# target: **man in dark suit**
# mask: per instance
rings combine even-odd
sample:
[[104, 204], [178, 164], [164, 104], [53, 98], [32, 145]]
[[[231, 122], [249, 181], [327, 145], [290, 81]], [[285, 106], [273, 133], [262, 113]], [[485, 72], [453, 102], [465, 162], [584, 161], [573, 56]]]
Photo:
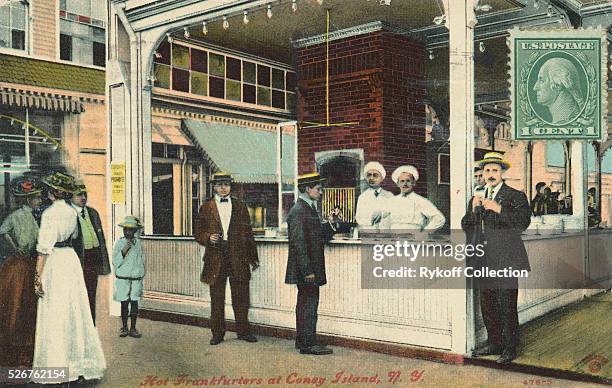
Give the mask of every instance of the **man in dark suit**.
[[211, 180], [215, 195], [201, 206], [196, 223], [195, 238], [198, 243], [205, 246], [204, 265], [201, 275], [201, 281], [210, 285], [211, 309], [210, 321], [212, 334], [211, 345], [216, 345], [224, 341], [225, 329], [224, 311], [225, 305], [225, 294], [227, 279], [229, 280], [238, 339], [250, 342], [257, 342], [257, 338], [251, 334], [248, 319], [248, 310], [250, 302], [249, 283], [251, 276], [251, 267], [254, 271], [259, 265], [258, 255], [250, 221], [248, 210], [244, 202], [235, 197], [230, 195], [232, 178], [229, 173], [215, 173]]
[[[486, 184], [485, 196], [474, 196], [469, 202], [467, 212], [462, 221], [462, 227], [466, 233], [468, 242], [484, 244], [484, 257], [475, 259], [474, 268], [487, 267], [494, 271], [511, 267], [515, 270], [530, 270], [527, 253], [520, 234], [530, 225], [531, 210], [526, 195], [522, 192], [512, 188], [505, 184], [502, 178], [502, 173], [511, 166], [498, 152], [489, 152], [479, 163], [483, 168], [483, 174]], [[498, 363], [510, 363], [516, 356], [519, 343], [519, 327], [517, 307], [518, 278], [479, 278], [477, 283], [480, 290], [481, 313], [487, 330], [489, 347], [478, 355], [499, 355]]]
[[289, 246], [288, 260], [285, 280], [285, 284], [296, 284], [298, 289], [296, 309], [296, 341], [295, 346], [300, 349], [300, 353], [305, 354], [323, 355], [332, 353], [331, 349], [316, 344], [316, 335], [317, 313], [319, 301], [319, 287], [326, 284], [324, 248], [325, 243], [331, 239], [338, 229], [339, 211], [335, 209], [326, 222], [322, 222], [317, 212], [318, 202], [321, 195], [323, 180], [317, 172], [298, 177], [299, 198], [291, 209], [287, 217]]
[[106, 245], [105, 238], [99, 214], [94, 208], [87, 206], [87, 189], [82, 181], [78, 180], [75, 183], [75, 189], [71, 199], [72, 205], [78, 214], [79, 225], [77, 238], [73, 242], [73, 246], [75, 251], [80, 258], [92, 316], [95, 326], [96, 310], [96, 294], [99, 275], [107, 275], [111, 273], [110, 265]]

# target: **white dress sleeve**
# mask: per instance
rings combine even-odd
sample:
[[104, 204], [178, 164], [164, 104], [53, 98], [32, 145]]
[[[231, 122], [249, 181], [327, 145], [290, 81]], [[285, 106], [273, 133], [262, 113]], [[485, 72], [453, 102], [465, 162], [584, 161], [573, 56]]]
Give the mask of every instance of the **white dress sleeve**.
[[42, 215], [41, 221], [41, 225], [39, 229], [37, 248], [36, 248], [39, 253], [43, 255], [48, 255], [52, 253], [54, 247], [57, 240], [57, 229], [54, 218], [50, 212], [45, 211]]

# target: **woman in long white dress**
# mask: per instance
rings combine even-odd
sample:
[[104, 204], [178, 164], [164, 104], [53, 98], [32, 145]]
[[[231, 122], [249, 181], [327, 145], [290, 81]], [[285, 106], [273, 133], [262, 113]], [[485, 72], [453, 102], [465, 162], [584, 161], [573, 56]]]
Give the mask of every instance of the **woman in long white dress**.
[[[72, 238], [76, 237], [78, 221], [76, 212], [64, 199], [71, 190], [73, 178], [61, 173], [56, 173], [42, 179], [49, 188], [49, 198], [53, 203], [42, 215], [37, 247], [39, 253], [35, 289], [39, 297], [38, 306], [33, 367], [46, 368], [68, 368], [68, 372], [62, 382], [74, 381], [81, 377], [87, 380], [99, 379], [103, 376], [106, 366], [98, 332], [93, 323], [81, 266], [79, 259], [71, 245]], [[34, 381], [45, 384], [49, 380]]]

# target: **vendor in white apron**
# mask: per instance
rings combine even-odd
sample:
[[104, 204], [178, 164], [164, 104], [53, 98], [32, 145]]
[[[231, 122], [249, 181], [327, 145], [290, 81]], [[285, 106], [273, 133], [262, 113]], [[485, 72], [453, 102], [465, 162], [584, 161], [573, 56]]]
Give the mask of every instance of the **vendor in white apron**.
[[366, 181], [369, 187], [360, 194], [357, 202], [355, 218], [361, 232], [376, 232], [388, 229], [389, 213], [386, 208], [386, 202], [393, 197], [392, 193], [382, 188], [381, 184], [384, 180], [386, 176], [386, 171], [380, 162], [372, 161], [365, 165], [363, 172]]
[[390, 213], [390, 219], [391, 229], [396, 232], [402, 230], [409, 232], [419, 232], [423, 231], [432, 232], [437, 230], [444, 226], [445, 222], [445, 217], [436, 207], [432, 202], [413, 191], [416, 183], [419, 178], [418, 170], [414, 166], [408, 165], [404, 165], [397, 168], [392, 175], [392, 179], [400, 189], [400, 193], [388, 201], [388, 210]]

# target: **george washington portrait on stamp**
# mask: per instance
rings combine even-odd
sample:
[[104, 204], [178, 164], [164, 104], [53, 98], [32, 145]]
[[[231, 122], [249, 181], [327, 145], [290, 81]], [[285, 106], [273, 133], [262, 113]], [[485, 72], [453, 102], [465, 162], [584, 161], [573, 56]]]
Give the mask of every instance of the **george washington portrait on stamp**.
[[606, 125], [606, 65], [607, 51], [604, 31], [590, 30], [523, 31], [513, 30], [510, 39], [511, 88], [512, 116], [515, 139], [531, 140], [566, 139], [585, 139], [600, 140], [606, 131], [602, 130]]

